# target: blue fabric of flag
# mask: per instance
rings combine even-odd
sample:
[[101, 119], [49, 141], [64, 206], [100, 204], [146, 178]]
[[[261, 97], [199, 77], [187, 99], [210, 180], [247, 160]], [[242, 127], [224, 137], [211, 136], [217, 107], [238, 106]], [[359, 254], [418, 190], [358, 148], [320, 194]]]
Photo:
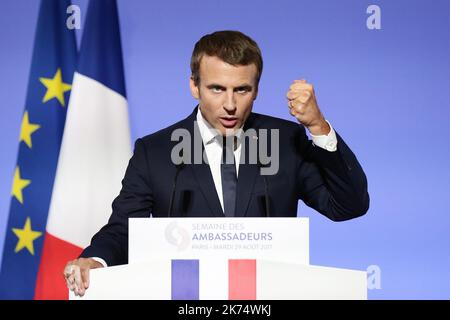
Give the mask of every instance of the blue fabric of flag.
[[123, 68], [122, 52], [117, 7], [116, 1], [106, 0], [90, 1], [83, 33], [83, 39], [80, 50], [79, 64], [77, 70], [81, 74], [97, 81], [126, 97], [125, 84]]
[[0, 299], [33, 299], [35, 286], [45, 232], [49, 207], [64, 127], [71, 86], [77, 59], [77, 51], [74, 30], [67, 27], [66, 22], [69, 16], [67, 9], [70, 4], [69, 0], [42, 0], [40, 6], [25, 105], [19, 141], [17, 164], [15, 169], [7, 228], [0, 275]]

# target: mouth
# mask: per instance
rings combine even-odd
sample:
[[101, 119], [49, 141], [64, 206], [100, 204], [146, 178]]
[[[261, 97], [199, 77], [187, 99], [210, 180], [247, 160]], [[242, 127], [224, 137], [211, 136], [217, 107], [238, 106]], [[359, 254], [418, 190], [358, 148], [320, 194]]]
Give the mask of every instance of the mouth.
[[220, 117], [219, 120], [224, 127], [227, 128], [234, 128], [236, 125], [238, 121], [239, 120], [235, 117]]

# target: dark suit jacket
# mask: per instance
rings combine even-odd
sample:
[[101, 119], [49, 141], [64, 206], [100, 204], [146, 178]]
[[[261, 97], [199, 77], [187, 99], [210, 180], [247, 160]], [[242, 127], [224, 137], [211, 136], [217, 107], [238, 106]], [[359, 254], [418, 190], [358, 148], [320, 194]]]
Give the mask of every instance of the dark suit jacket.
[[[266, 183], [260, 174], [260, 164], [240, 164], [237, 189], [236, 217], [261, 217], [267, 215], [265, 196], [268, 195], [270, 215], [274, 217], [296, 217], [299, 199], [330, 219], [336, 221], [348, 220], [365, 214], [369, 206], [369, 198], [365, 174], [353, 153], [338, 134], [337, 152], [330, 152], [313, 145], [306, 135], [304, 127], [296, 123], [255, 113], [251, 113], [245, 124], [244, 129], [279, 129], [279, 169], [277, 174], [266, 177]], [[173, 188], [175, 174], [178, 169], [178, 175], [171, 217], [224, 217], [223, 213], [208, 164], [187, 164], [176, 167], [171, 160], [171, 150], [179, 141], [171, 141], [171, 135], [174, 130], [182, 128], [188, 130], [194, 137], [194, 130], [199, 130], [195, 123], [197, 107], [189, 117], [167, 128], [137, 140], [135, 144], [134, 154], [130, 160], [122, 184], [121, 192], [112, 204], [113, 211], [108, 223], [93, 238], [90, 246], [83, 251], [81, 257], [101, 257], [110, 265], [125, 264], [128, 260], [128, 217], [167, 217]]]

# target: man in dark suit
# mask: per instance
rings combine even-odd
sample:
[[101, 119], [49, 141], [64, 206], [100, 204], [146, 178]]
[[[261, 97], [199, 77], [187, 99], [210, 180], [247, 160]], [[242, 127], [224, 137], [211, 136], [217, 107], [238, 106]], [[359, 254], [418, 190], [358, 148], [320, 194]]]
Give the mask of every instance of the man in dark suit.
[[[234, 217], [296, 217], [298, 199], [332, 220], [341, 221], [361, 216], [367, 212], [369, 205], [366, 177], [354, 154], [326, 120], [318, 107], [313, 87], [304, 80], [296, 80], [290, 87], [287, 96], [290, 113], [298, 122], [292, 122], [250, 112], [258, 92], [258, 85], [262, 70], [262, 60], [260, 50], [254, 41], [242, 33], [233, 31], [221, 31], [202, 37], [196, 44], [192, 57], [190, 87], [193, 96], [200, 103], [187, 118], [167, 128], [136, 141], [134, 154], [129, 163], [119, 196], [113, 201], [113, 211], [108, 223], [93, 238], [90, 246], [83, 251], [80, 258], [68, 263], [64, 271], [68, 287], [78, 295], [83, 295], [89, 284], [89, 270], [93, 268], [128, 263], [128, 217]], [[313, 141], [308, 139], [305, 128], [309, 131]]]

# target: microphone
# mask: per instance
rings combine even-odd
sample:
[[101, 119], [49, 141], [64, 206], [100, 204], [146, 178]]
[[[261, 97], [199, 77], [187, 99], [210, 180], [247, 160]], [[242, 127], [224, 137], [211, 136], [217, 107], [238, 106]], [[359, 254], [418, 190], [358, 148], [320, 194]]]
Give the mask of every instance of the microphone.
[[[269, 196], [268, 187], [268, 181], [266, 175], [262, 175], [260, 174], [262, 177], [264, 182], [264, 186], [265, 196], [264, 195], [265, 201], [265, 217], [271, 217], [270, 208]], [[258, 159], [258, 165], [260, 169], [260, 173], [262, 168], [266, 167], [268, 166], [261, 163], [259, 157]]]
[[184, 165], [184, 162], [181, 163], [176, 165], [176, 171], [175, 176], [173, 182], [171, 195], [169, 204], [168, 215], [169, 219], [172, 216], [173, 206], [174, 199], [175, 195], [178, 177], [178, 176], [180, 172], [183, 168], [185, 164]]

